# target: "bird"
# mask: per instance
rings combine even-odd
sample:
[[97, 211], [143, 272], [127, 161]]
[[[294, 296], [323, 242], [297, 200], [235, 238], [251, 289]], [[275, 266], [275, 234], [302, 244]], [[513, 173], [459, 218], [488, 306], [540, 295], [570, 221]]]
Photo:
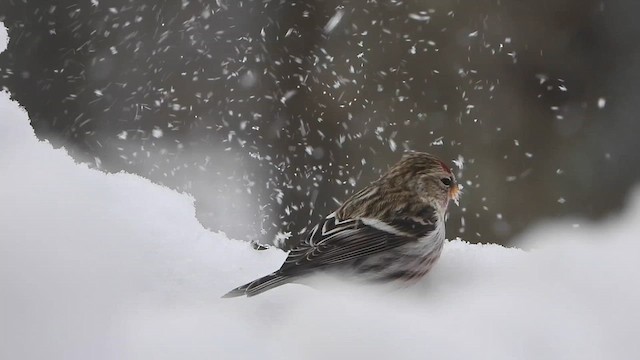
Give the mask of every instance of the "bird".
[[371, 282], [405, 282], [412, 283], [421, 278], [430, 271], [440, 256], [445, 240], [445, 222], [450, 201], [458, 201], [460, 187], [450, 167], [433, 155], [423, 152], [410, 152], [403, 155], [401, 159], [379, 178], [350, 197], [336, 210], [313, 227], [299, 244], [291, 249], [286, 259], [280, 268], [272, 273], [231, 290], [223, 298], [244, 296], [251, 297], [287, 283], [302, 282], [303, 278], [320, 273], [352, 274]]

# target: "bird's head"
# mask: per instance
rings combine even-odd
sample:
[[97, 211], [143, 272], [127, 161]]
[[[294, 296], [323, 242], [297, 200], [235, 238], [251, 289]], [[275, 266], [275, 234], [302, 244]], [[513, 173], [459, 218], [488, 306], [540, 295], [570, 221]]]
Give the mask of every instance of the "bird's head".
[[449, 167], [443, 162], [432, 155], [425, 153], [413, 152], [407, 154], [387, 172], [382, 177], [349, 198], [336, 212], [339, 219], [366, 217], [384, 220], [401, 216], [418, 216], [426, 206], [434, 208], [441, 216], [445, 215], [450, 200], [457, 201], [460, 191], [454, 175]]
[[422, 202], [432, 206], [438, 210], [445, 212], [448, 206], [450, 200], [457, 202], [460, 193], [460, 189], [456, 180], [455, 176], [448, 165], [431, 154], [419, 152], [413, 152], [405, 155], [389, 172], [389, 180], [404, 183], [415, 197]]

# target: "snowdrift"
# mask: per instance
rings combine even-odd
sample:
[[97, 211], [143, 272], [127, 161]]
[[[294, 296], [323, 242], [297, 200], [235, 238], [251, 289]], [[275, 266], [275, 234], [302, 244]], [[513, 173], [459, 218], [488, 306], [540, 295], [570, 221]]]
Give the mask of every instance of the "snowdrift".
[[[536, 249], [527, 252], [493, 245], [471, 245], [458, 240], [447, 243], [440, 263], [424, 281], [410, 288], [393, 290], [335, 284], [318, 289], [289, 284], [254, 298], [219, 299], [228, 290], [278, 267], [286, 254], [278, 250], [254, 251], [248, 244], [227, 239], [224, 234], [208, 232], [196, 220], [192, 199], [131, 174], [106, 174], [75, 163], [64, 150], [54, 150], [49, 143], [37, 141], [25, 112], [5, 92], [0, 95], [0, 359], [329, 359], [333, 358], [464, 359], [640, 359], [640, 314], [637, 310], [640, 299], [640, 194], [635, 194], [627, 211], [609, 222], [573, 228], [562, 223], [542, 225], [523, 238], [522, 245]], [[0, 50], [4, 35], [0, 25]]]

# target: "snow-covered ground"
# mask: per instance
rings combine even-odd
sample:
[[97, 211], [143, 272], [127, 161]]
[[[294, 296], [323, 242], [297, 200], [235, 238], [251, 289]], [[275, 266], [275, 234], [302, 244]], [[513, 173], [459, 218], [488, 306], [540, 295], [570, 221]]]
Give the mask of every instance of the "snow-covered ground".
[[[604, 223], [572, 227], [562, 223], [541, 225], [520, 240], [529, 252], [492, 245], [470, 245], [461, 241], [448, 242], [439, 265], [425, 280], [412, 288], [393, 290], [332, 285], [318, 290], [299, 285], [287, 285], [254, 298], [219, 299], [228, 290], [278, 267], [286, 255], [279, 250], [255, 251], [248, 244], [227, 239], [223, 234], [206, 231], [196, 220], [192, 199], [130, 174], [109, 175], [75, 163], [66, 153], [36, 139], [26, 113], [4, 93], [0, 93], [0, 359], [338, 359], [343, 358], [462, 359], [640, 359], [640, 260], [640, 193], [635, 194], [625, 213]], [[0, 25], [0, 50], [4, 34]]]

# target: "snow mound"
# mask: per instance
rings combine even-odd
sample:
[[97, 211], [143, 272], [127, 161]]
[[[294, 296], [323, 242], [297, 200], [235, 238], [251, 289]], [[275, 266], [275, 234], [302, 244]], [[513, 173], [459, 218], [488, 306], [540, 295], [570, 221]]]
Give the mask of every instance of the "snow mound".
[[76, 163], [64, 152], [36, 139], [26, 113], [4, 93], [0, 93], [0, 330], [0, 359], [299, 359], [360, 358], [439, 359], [566, 359], [639, 358], [640, 302], [640, 241], [640, 194], [635, 195], [627, 213], [607, 223], [573, 228], [560, 224], [542, 226], [525, 236], [524, 244], [538, 248], [529, 252], [492, 245], [471, 245], [458, 240], [447, 243], [441, 261], [426, 279], [413, 287], [392, 291], [337, 284], [318, 290], [299, 285], [287, 285], [254, 298], [219, 299], [226, 291], [278, 267], [286, 255], [279, 250], [255, 251], [248, 245], [205, 230], [196, 220], [192, 199], [128, 173], [109, 175]]

